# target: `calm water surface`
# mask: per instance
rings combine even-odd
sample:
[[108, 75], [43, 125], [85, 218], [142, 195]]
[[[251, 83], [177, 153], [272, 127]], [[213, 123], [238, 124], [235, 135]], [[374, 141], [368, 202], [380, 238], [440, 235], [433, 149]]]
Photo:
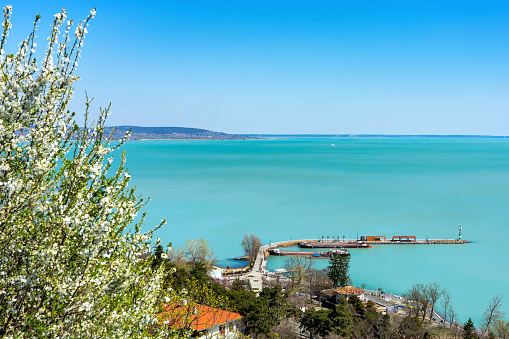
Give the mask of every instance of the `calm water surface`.
[[[504, 310], [509, 313], [508, 281], [509, 235], [509, 139], [364, 139], [282, 138], [271, 140], [237, 141], [133, 141], [126, 145], [128, 168], [139, 193], [152, 199], [147, 207], [148, 217], [145, 226], [152, 229], [163, 217], [169, 224], [155, 234], [166, 243], [173, 242], [173, 246], [182, 247], [188, 238], [206, 238], [216, 254], [220, 265], [240, 265], [233, 258], [242, 254], [241, 241], [244, 233], [255, 233], [265, 242], [325, 236], [355, 238], [359, 235], [414, 235], [420, 238], [457, 238], [459, 224], [463, 224], [463, 238], [473, 242], [465, 245], [381, 246], [366, 250], [352, 250], [351, 277], [356, 286], [364, 283], [370, 288], [381, 287], [390, 292], [402, 293], [415, 283], [438, 282], [452, 293], [453, 304], [461, 322], [471, 316], [477, 324], [490, 298], [497, 294], [506, 295]], [[278, 257], [269, 261], [269, 269], [275, 269], [285, 264]], [[325, 267], [328, 262], [316, 260], [315, 268]]]

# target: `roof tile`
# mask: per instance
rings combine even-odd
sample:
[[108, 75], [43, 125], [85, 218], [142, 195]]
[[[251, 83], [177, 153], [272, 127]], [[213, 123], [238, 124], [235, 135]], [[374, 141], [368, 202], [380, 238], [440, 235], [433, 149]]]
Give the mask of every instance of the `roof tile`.
[[346, 287], [342, 287], [335, 289], [335, 292], [339, 294], [350, 295], [359, 295], [364, 293], [366, 291], [362, 289], [352, 286], [344, 286]]
[[182, 305], [178, 302], [173, 304], [165, 304], [163, 307], [163, 311], [157, 317], [162, 321], [169, 321], [169, 326], [174, 329], [181, 328], [191, 328], [194, 330], [199, 331], [221, 324], [242, 318], [243, 316], [237, 313], [223, 310], [199, 304], [194, 303], [187, 305]]

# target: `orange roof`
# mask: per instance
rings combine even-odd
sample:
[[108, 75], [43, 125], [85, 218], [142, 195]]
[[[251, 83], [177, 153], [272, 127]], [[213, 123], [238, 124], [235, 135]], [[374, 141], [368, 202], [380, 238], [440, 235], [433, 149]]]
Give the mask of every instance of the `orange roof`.
[[243, 316], [237, 313], [227, 311], [199, 304], [194, 303], [187, 305], [182, 305], [178, 303], [166, 304], [163, 307], [163, 311], [158, 316], [161, 321], [169, 321], [169, 326], [174, 329], [181, 328], [191, 328], [196, 331], [200, 331], [217, 325], [225, 323], [242, 318]]
[[364, 293], [365, 292], [363, 289], [352, 286], [344, 286], [346, 287], [342, 287], [335, 290], [336, 293], [346, 295], [359, 295]]

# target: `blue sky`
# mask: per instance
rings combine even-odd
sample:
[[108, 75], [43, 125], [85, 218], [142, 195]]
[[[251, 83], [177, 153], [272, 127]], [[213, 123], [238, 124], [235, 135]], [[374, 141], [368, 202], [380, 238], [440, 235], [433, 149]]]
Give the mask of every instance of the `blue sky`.
[[84, 90], [94, 97], [96, 106], [112, 104], [111, 125], [170, 126], [195, 127], [231, 133], [316, 133], [461, 134], [509, 135], [509, 1], [193, 1], [46, 1], [8, 1], [13, 6], [12, 29], [8, 42], [11, 48], [28, 34], [35, 14], [42, 14], [39, 47], [44, 46], [53, 14], [66, 7], [69, 19], [83, 19], [92, 7], [97, 7], [97, 15], [90, 26], [78, 72], [82, 79], [76, 86], [76, 93], [72, 108], [78, 113], [83, 112]]

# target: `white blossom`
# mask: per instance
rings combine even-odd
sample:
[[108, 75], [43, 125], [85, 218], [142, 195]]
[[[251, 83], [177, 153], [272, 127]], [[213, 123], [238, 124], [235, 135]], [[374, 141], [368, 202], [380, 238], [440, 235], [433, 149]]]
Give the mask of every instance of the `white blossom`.
[[[143, 234], [137, 229], [125, 232], [144, 204], [125, 187], [131, 176], [125, 171], [125, 156], [117, 170], [112, 169], [112, 152], [118, 145], [110, 145], [103, 135], [108, 109], [101, 111], [97, 123], [75, 130], [75, 122], [68, 105], [73, 93], [73, 86], [78, 77], [74, 74], [89, 21], [97, 13], [93, 9], [86, 20], [77, 25], [73, 42], [70, 20], [62, 35], [59, 30], [66, 20], [66, 11], [55, 14], [46, 52], [41, 61], [33, 62], [36, 55], [35, 29], [12, 56], [6, 56], [4, 42], [0, 47], [0, 92], [0, 197], [0, 306], [0, 325], [5, 338], [61, 337], [66, 338], [131, 338], [142, 337], [145, 330], [152, 328], [156, 337], [169, 337], [169, 329], [163, 326], [153, 327], [158, 301], [172, 302], [178, 296], [174, 290], [162, 291], [163, 269], [153, 270], [149, 262], [138, 255], [150, 250], [153, 231]], [[3, 38], [9, 34], [11, 6], [5, 6], [4, 11]], [[73, 142], [66, 138], [71, 132], [75, 133]], [[35, 322], [39, 332], [33, 333]], [[87, 101], [85, 115], [91, 101]], [[108, 169], [113, 172], [109, 178]]]

